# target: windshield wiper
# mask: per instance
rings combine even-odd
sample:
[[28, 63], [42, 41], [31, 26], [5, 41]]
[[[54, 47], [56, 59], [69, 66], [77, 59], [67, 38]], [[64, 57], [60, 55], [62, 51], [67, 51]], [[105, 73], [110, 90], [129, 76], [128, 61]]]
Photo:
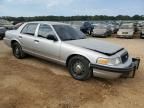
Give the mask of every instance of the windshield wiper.
[[78, 39], [87, 39], [84, 37], [80, 38]]
[[64, 41], [75, 40], [77, 39], [71, 38], [69, 39], [64, 39]]

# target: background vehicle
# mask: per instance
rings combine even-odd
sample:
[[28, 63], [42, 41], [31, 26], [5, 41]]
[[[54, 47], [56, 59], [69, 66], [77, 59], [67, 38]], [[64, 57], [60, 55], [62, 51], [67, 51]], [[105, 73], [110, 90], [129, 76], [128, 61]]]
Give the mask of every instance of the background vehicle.
[[112, 32], [110, 28], [106, 25], [102, 24], [97, 24], [99, 25], [93, 25], [94, 27], [92, 34], [92, 36], [104, 37], [111, 36]]
[[6, 29], [5, 27], [0, 27], [0, 40], [2, 40], [3, 39], [5, 35]]
[[82, 26], [81, 25], [80, 29], [83, 33], [91, 35], [92, 31], [93, 31], [94, 27], [90, 22], [84, 22]]
[[9, 30], [13, 30], [14, 26], [12, 23], [6, 20], [0, 19], [0, 27], [5, 27], [5, 29]]
[[143, 26], [144, 26], [144, 22], [138, 22], [136, 26], [137, 27], [137, 31], [141, 31]]
[[117, 24], [108, 24], [108, 28], [113, 32], [111, 33], [115, 33], [113, 34], [117, 33], [118, 29], [119, 31], [119, 25]]
[[80, 30], [80, 27], [82, 26], [78, 25], [70, 25], [73, 27], [78, 30]]
[[133, 23], [125, 23], [121, 25], [117, 33], [117, 37], [131, 38], [133, 38], [135, 31], [135, 29]]
[[140, 38], [144, 38], [144, 24], [141, 29]]
[[75, 29], [69, 25], [61, 23], [53, 22], [28, 22], [30, 23], [25, 23], [16, 30], [8, 31], [6, 32], [6, 36], [4, 39], [5, 43], [12, 48], [13, 54], [16, 58], [21, 59], [25, 57], [27, 53], [31, 55], [39, 57], [44, 59], [49, 60], [65, 65], [68, 69], [72, 77], [78, 80], [87, 80], [93, 75], [97, 77], [112, 79], [121, 77], [122, 76], [130, 77], [131, 73], [133, 78], [135, 74], [135, 71], [139, 68], [140, 59], [132, 58], [131, 58], [126, 50], [120, 46], [110, 43], [104, 41], [98, 40], [91, 38], [86, 38], [86, 36], [80, 31]]
[[14, 29], [18, 29], [23, 23], [23, 22], [19, 23], [18, 23], [14, 25]]

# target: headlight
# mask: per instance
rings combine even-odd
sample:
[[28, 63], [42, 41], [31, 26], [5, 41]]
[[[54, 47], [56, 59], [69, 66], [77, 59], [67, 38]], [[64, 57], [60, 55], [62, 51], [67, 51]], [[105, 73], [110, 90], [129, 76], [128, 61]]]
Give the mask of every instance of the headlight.
[[118, 56], [118, 58], [114, 58], [110, 60], [110, 65], [117, 65], [121, 64], [121, 60]]
[[97, 64], [104, 65], [119, 65], [121, 63], [121, 59], [118, 57], [119, 58], [114, 58], [110, 59], [106, 58], [98, 58], [96, 62]]
[[98, 58], [96, 62], [98, 63], [96, 64], [107, 65], [109, 64], [109, 59], [103, 58]]

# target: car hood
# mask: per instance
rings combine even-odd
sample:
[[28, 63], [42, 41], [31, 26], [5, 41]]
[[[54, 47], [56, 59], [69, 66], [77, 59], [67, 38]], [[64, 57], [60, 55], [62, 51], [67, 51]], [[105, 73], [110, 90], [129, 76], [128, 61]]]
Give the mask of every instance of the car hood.
[[115, 54], [120, 51], [124, 49], [125, 48], [123, 48], [119, 46], [108, 42], [95, 39], [88, 38], [86, 39], [74, 40], [70, 41], [66, 41], [67, 44], [69, 44], [80, 47], [91, 50], [97, 52], [110, 56]]
[[134, 32], [134, 30], [132, 29], [119, 29], [119, 32]]

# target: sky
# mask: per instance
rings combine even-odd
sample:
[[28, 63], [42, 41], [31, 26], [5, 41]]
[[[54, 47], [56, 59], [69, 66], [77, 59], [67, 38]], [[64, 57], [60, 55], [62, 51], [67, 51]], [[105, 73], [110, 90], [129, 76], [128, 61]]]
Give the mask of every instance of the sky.
[[105, 15], [112, 16], [123, 15], [127, 15], [132, 16], [136, 14], [140, 15], [144, 15], [144, 0], [0, 0], [0, 16], [12, 16], [16, 17], [25, 16], [46, 16], [50, 15], [61, 16], [66, 16], [85, 15]]

